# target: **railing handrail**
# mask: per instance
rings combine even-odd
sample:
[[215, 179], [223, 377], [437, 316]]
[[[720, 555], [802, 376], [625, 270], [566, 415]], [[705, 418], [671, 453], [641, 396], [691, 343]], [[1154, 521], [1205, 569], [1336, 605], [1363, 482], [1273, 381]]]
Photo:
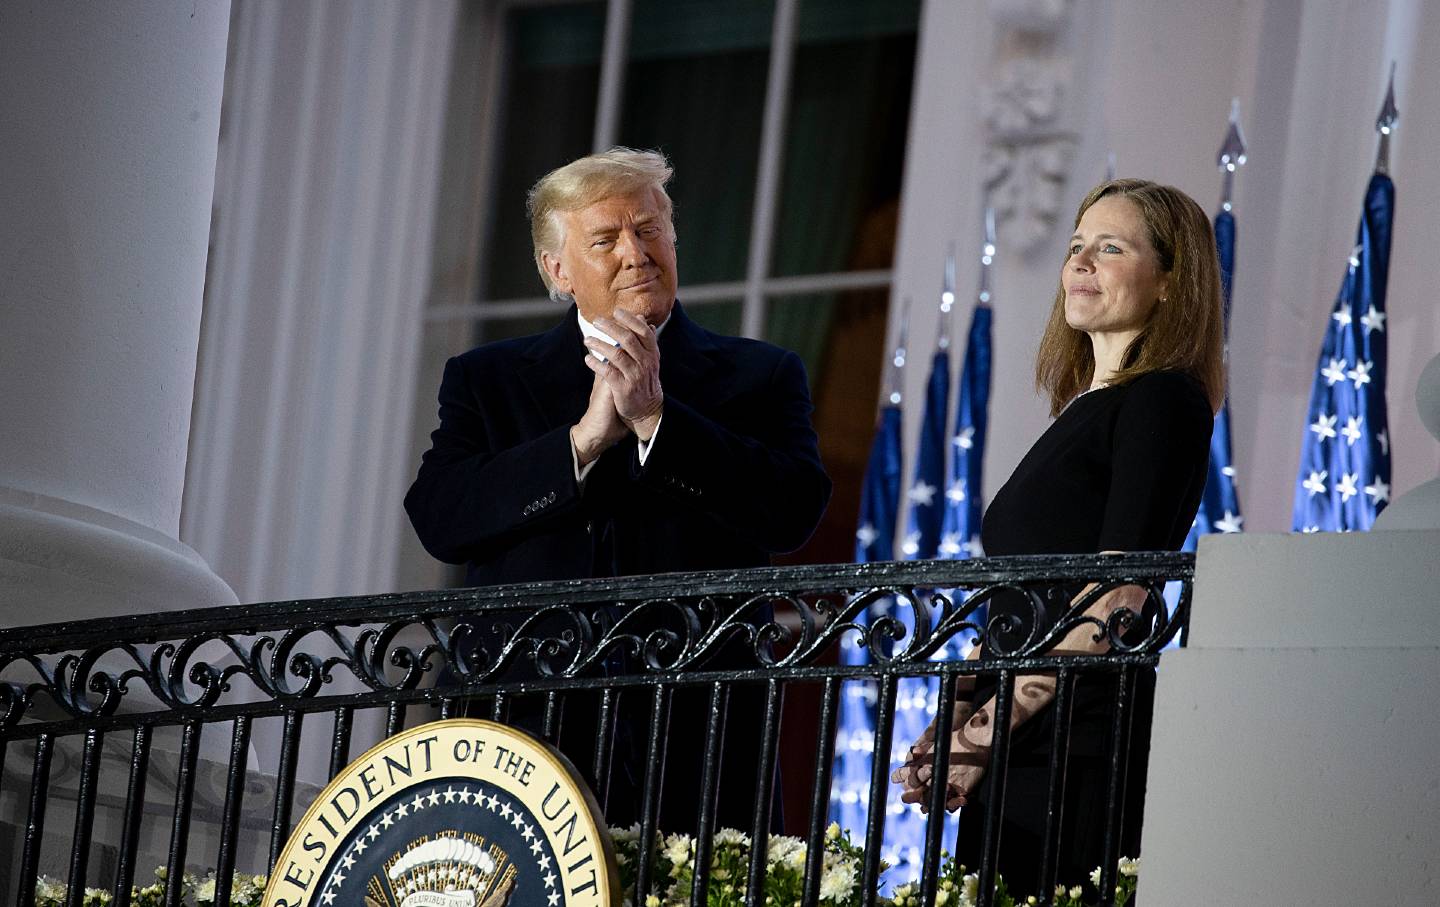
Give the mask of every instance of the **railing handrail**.
[[563, 604], [580, 605], [716, 595], [817, 592], [844, 587], [959, 587], [1012, 582], [1026, 585], [1103, 578], [1118, 580], [1194, 579], [1194, 554], [1166, 552], [1140, 552], [1102, 555], [1048, 555], [794, 566], [641, 575], [615, 578], [520, 583], [481, 587], [255, 603], [29, 625], [0, 630], [0, 660], [27, 652], [52, 652], [121, 639], [138, 642], [192, 635], [219, 628], [257, 632], [326, 623], [347, 625], [381, 621], [393, 610], [419, 611], [434, 617]]

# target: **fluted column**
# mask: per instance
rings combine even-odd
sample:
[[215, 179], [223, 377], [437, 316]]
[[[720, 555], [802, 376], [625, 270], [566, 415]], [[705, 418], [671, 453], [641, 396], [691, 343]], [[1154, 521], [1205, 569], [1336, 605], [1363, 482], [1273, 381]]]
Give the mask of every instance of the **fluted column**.
[[0, 624], [16, 624], [231, 603], [235, 596], [194, 551], [178, 540], [229, 20], [229, 2], [176, 5], [168, 0], [143, 0], [115, 5], [28, 0], [0, 5], [0, 318]]

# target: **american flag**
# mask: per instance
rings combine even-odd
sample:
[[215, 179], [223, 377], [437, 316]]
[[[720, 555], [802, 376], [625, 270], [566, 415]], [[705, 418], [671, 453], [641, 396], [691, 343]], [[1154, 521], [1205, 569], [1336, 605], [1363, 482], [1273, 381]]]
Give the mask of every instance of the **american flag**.
[[[900, 338], [887, 370], [888, 380], [863, 483], [859, 523], [856, 534], [855, 562], [860, 563], [892, 560], [894, 556], [894, 534], [898, 518], [902, 476], [901, 428], [902, 424], [902, 386], [906, 352], [905, 318], [901, 321]], [[877, 690], [874, 681], [854, 681], [843, 684], [831, 787], [829, 817], [860, 839], [866, 826], [867, 801], [871, 778]], [[842, 639], [840, 657], [845, 665], [862, 665], [870, 662], [869, 650], [857, 644], [854, 633]], [[855, 621], [863, 625], [890, 612], [894, 601], [887, 598], [874, 604]]]
[[[1216, 532], [1229, 533], [1242, 531], [1243, 521], [1236, 488], [1227, 398], [1214, 420], [1206, 485], [1195, 520], [1182, 548], [1194, 553], [1200, 535]], [[1214, 232], [1221, 275], [1226, 336], [1228, 340], [1236, 246], [1236, 221], [1231, 200], [1234, 173], [1246, 160], [1244, 143], [1239, 128], [1238, 99], [1232, 103], [1229, 127], [1217, 161], [1224, 175], [1221, 211], [1214, 218]]]
[[1387, 350], [1385, 304], [1394, 207], [1394, 183], [1379, 167], [1369, 181], [1355, 243], [1325, 332], [1307, 412], [1307, 422], [1296, 481], [1292, 529], [1300, 532], [1368, 530], [1389, 499], [1391, 467], [1385, 388]]

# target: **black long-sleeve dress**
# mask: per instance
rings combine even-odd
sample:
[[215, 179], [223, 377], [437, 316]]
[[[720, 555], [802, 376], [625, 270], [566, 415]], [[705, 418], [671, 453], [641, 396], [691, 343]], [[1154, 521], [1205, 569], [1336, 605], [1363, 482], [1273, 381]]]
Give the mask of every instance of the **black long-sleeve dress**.
[[[987, 555], [1057, 554], [1178, 549], [1184, 542], [1204, 490], [1213, 415], [1202, 385], [1187, 373], [1160, 371], [1081, 395], [1044, 432], [988, 506], [981, 534]], [[1056, 882], [1079, 885], [1101, 861], [1115, 682], [1110, 675], [1077, 682], [1064, 790], [1062, 831]], [[1012, 739], [997, 867], [1013, 895], [1038, 894], [1054, 710], [1047, 707], [1016, 729]], [[1120, 854], [1138, 855], [1154, 684], [1154, 671], [1140, 671], [1137, 681], [1133, 727], [1120, 747], [1128, 754]], [[982, 780], [970, 804], [962, 809], [958, 857], [972, 869], [978, 867], [989, 784]], [[1076, 589], [1055, 590], [1048, 598], [1046, 619], [1051, 626], [1066, 609]], [[1013, 599], [992, 602], [991, 617], [1010, 608], [1029, 625], [1034, 623], [1030, 606]], [[978, 707], [994, 693], [993, 683], [980, 683], [973, 699]]]

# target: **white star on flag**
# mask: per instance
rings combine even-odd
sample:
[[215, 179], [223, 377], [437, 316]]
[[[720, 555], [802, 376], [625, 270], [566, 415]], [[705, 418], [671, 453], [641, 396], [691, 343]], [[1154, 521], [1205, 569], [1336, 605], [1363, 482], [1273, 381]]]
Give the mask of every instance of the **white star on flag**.
[[1377, 330], [1384, 332], [1384, 323], [1386, 315], [1375, 308], [1373, 302], [1366, 313], [1360, 317], [1360, 321], [1367, 335], [1372, 331]]
[[1363, 420], [1359, 417], [1352, 416], [1348, 417], [1346, 427], [1340, 430], [1340, 434], [1345, 437], [1349, 446], [1353, 446], [1356, 441], [1361, 437], [1362, 433], [1360, 429]]
[[1327, 415], [1322, 413], [1317, 416], [1317, 421], [1309, 426], [1310, 430], [1320, 436], [1321, 440], [1337, 438], [1337, 432], [1335, 427], [1338, 422], [1338, 415]]
[[1338, 311], [1332, 313], [1332, 318], [1342, 327], [1349, 326], [1353, 321], [1350, 304], [1346, 303], [1341, 305]]
[[973, 449], [974, 443], [973, 437], [975, 430], [973, 426], [966, 426], [959, 431], [954, 437], [953, 442], [957, 447], [963, 450]]
[[1366, 361], [1357, 363], [1354, 369], [1347, 372], [1347, 377], [1351, 379], [1354, 383], [1356, 390], [1359, 390], [1362, 385], [1370, 383], [1371, 379], [1369, 372], [1373, 367], [1373, 362]]
[[979, 557], [983, 556], [983, 549], [980, 535], [976, 534], [971, 536], [970, 540], [962, 545], [962, 547], [970, 557]]
[[875, 527], [871, 524], [867, 522], [858, 529], [856, 533], [856, 539], [863, 548], [868, 548], [872, 546], [877, 539], [879, 534]]
[[1223, 533], [1236, 533], [1240, 532], [1243, 524], [1243, 518], [1226, 509], [1223, 519], [1217, 521], [1214, 525], [1216, 529]]
[[918, 531], [909, 533], [903, 538], [901, 547], [902, 553], [908, 556], [913, 556], [917, 554], [919, 550], [920, 533]]
[[1323, 493], [1327, 490], [1324, 481], [1328, 475], [1328, 471], [1323, 470], [1318, 472], [1311, 471], [1306, 480], [1302, 483], [1302, 487], [1309, 491], [1312, 496], [1318, 493]]
[[907, 497], [909, 501], [921, 506], [932, 506], [934, 494], [938, 490], [936, 486], [929, 485], [923, 479], [917, 481], [909, 491]]
[[1344, 359], [1331, 358], [1327, 367], [1321, 370], [1321, 374], [1327, 381], [1327, 386], [1332, 386], [1338, 382], [1346, 380], [1346, 376], [1345, 372], [1348, 362]]
[[958, 480], [949, 486], [946, 492], [946, 499], [953, 503], [963, 503], [966, 499], [964, 484], [963, 480]]
[[1236, 475], [1236, 468], [1232, 465], [1229, 465], [1222, 467], [1221, 471], [1223, 475], [1233, 479]]
[[1389, 447], [1388, 430], [1381, 430], [1376, 436], [1376, 441], [1381, 445], [1382, 454], [1388, 456], [1389, 452]]
[[1364, 488], [1364, 492], [1373, 498], [1376, 505], [1384, 502], [1388, 502], [1390, 487], [1383, 479], [1377, 477], [1372, 485], [1368, 485]]
[[1358, 478], [1358, 474], [1348, 473], [1342, 475], [1342, 479], [1336, 484], [1336, 490], [1342, 494], [1342, 503], [1347, 502], [1352, 497], [1359, 493], [1356, 484]]
[[949, 557], [953, 557], [961, 553], [963, 549], [962, 545], [960, 541], [959, 533], [945, 533], [939, 546], [939, 550], [942, 555]]

